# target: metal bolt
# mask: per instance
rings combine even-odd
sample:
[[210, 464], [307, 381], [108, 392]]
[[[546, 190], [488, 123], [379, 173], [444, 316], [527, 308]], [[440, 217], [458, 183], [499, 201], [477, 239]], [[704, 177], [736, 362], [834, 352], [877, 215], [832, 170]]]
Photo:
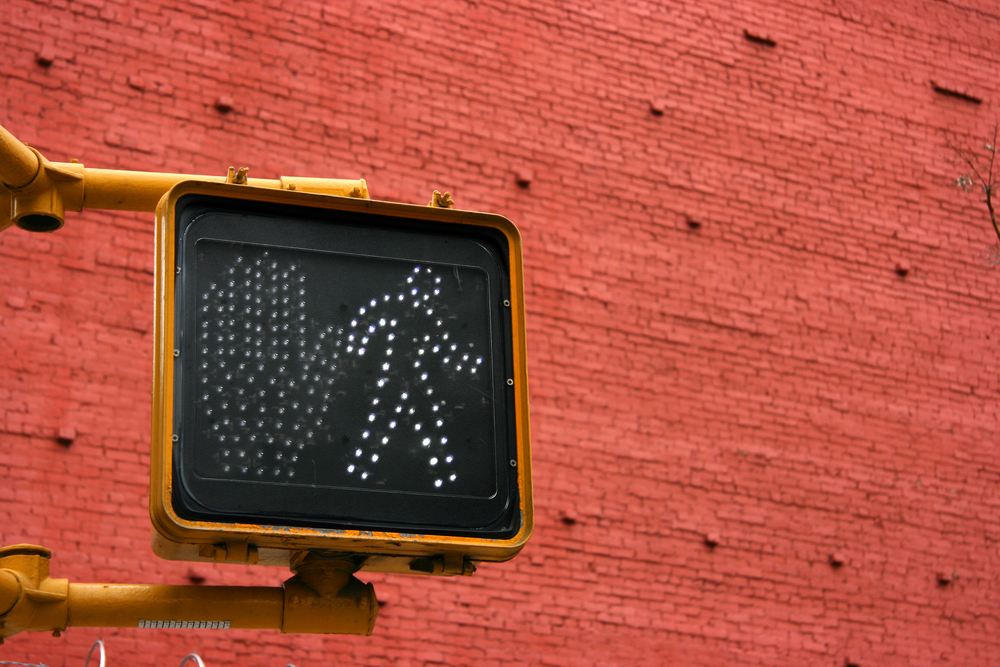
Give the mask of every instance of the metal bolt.
[[179, 440], [179, 436], [175, 434], [173, 435], [172, 436], [172, 440], [173, 442], [177, 442]]
[[510, 307], [510, 301], [508, 300], [504, 300], [503, 305], [506, 307]]
[[178, 349], [174, 349], [173, 354], [174, 357], [179, 357], [180, 353], [180, 350]]
[[179, 266], [177, 267], [176, 268], [176, 274], [178, 274], [178, 276], [181, 272], [181, 267]]
[[512, 459], [510, 462], [511, 467], [517, 467], [517, 461]]
[[507, 382], [508, 386], [512, 386], [514, 384], [514, 380], [512, 379], [508, 379]]

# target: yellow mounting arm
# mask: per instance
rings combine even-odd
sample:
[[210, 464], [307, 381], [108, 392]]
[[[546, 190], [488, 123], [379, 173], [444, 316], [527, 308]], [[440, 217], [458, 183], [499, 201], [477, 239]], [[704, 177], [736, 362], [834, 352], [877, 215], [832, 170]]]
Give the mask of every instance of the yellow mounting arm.
[[294, 576], [279, 587], [223, 587], [147, 585], [77, 584], [49, 577], [50, 550], [39, 546], [22, 544], [0, 548], [0, 640], [23, 631], [51, 631], [56, 637], [68, 627], [207, 628], [279, 629], [284, 633], [304, 633], [371, 634], [378, 609], [373, 587], [352, 577], [353, 563], [348, 560], [324, 560], [304, 555], [293, 567]]
[[251, 186], [302, 191], [369, 199], [367, 184], [363, 179], [351, 180], [296, 177], [283, 176], [278, 179], [246, 178], [246, 168], [237, 173], [231, 168], [228, 176], [211, 176], [95, 169], [86, 168], [78, 162], [51, 163], [37, 151], [21, 143], [4, 128], [0, 126], [0, 232], [13, 224], [23, 229], [36, 232], [55, 231], [63, 225], [65, 210], [80, 211], [86, 208], [153, 212], [162, 195], [176, 183], [187, 180], [246, 183]]
[[[276, 628], [285, 633], [371, 634], [378, 609], [373, 587], [351, 576], [358, 568], [352, 559], [323, 560], [302, 552], [292, 559], [293, 576], [279, 588], [90, 584], [74, 584], [49, 577], [49, 549], [32, 545], [15, 545], [0, 549], [0, 640], [23, 631], [52, 631], [56, 636], [67, 627], [245, 628]], [[192, 180], [243, 183], [254, 186], [363, 198], [369, 197], [366, 181], [310, 178], [246, 179], [246, 168], [219, 177], [91, 169], [77, 163], [51, 163], [0, 126], [0, 232], [13, 224], [28, 231], [55, 231], [63, 225], [65, 211], [87, 208], [153, 212], [163, 194], [179, 181]]]

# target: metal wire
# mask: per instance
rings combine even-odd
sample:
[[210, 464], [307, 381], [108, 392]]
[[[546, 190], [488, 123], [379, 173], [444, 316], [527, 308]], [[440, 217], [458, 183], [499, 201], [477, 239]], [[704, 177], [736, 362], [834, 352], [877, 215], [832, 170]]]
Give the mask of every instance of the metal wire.
[[42, 663], [32, 664], [28, 663], [24, 663], [9, 661], [0, 661], [0, 665], [12, 665], [20, 667], [49, 667]]
[[197, 653], [191, 653], [183, 658], [181, 662], [179, 667], [183, 667], [188, 660], [193, 659], [198, 663], [198, 667], [206, 667], [203, 661]]
[[100, 662], [99, 667], [105, 667], [106, 663], [106, 657], [105, 646], [103, 640], [99, 639], [92, 646], [86, 660], [84, 667], [88, 667], [93, 653], [94, 649], [100, 647]]

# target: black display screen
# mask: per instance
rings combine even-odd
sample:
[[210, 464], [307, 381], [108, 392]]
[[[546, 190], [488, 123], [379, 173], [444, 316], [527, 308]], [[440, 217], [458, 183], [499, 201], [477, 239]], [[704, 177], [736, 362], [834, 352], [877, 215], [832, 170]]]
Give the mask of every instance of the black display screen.
[[509, 272], [505, 244], [499, 235], [438, 223], [418, 223], [332, 210], [220, 206], [204, 196], [189, 196], [178, 205], [176, 303], [174, 506], [184, 517], [310, 526], [409, 530], [434, 533], [511, 535], [516, 529], [516, 486], [511, 461], [516, 458], [510, 364]]

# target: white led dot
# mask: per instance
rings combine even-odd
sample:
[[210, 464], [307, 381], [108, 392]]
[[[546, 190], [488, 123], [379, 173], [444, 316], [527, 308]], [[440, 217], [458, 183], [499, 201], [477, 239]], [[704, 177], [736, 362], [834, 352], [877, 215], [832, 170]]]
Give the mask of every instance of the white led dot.
[[434, 483], [435, 487], [439, 487], [442, 486], [442, 482], [443, 483], [441, 479], [437, 479]]
[[377, 462], [379, 457], [379, 455], [377, 454], [373, 454], [371, 457], [371, 461], [373, 462]]
[[368, 418], [369, 422], [374, 422], [376, 416], [373, 412], [372, 414], [370, 414]]
[[348, 474], [349, 473], [353, 473], [355, 469], [355, 466], [352, 464], [347, 467]]
[[422, 445], [426, 447], [430, 445], [431, 443], [431, 439], [429, 438], [424, 438], [422, 441]]
[[438, 459], [436, 457], [432, 457], [429, 462], [432, 466], [436, 465], [438, 463]]

